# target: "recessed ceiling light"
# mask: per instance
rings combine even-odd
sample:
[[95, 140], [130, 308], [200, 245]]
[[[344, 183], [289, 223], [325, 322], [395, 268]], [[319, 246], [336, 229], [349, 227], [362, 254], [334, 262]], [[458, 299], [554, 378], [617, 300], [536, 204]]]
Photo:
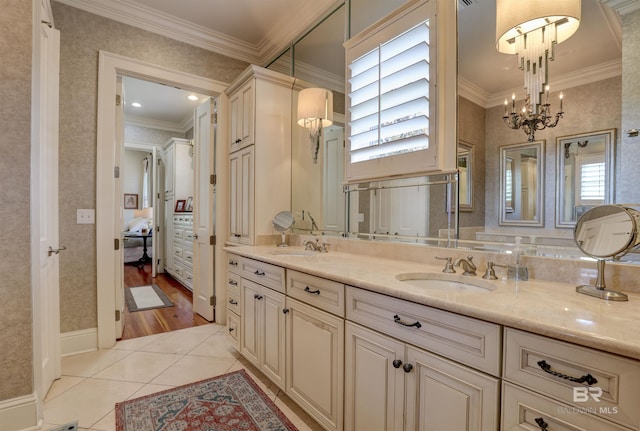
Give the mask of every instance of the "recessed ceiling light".
[[142, 106], [139, 102], [134, 102], [130, 104], [132, 105], [130, 106], [138, 108]]
[[192, 94], [192, 95], [187, 96], [188, 99], [192, 101], [195, 101], [199, 100], [198, 96]]

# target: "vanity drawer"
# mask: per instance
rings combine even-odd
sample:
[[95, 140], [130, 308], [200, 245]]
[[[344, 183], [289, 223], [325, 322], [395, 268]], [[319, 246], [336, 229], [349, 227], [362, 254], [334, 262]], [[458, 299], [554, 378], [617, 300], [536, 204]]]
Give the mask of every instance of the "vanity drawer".
[[441, 310], [353, 287], [346, 286], [346, 315], [347, 319], [392, 336], [406, 342], [496, 376], [500, 376], [501, 342], [501, 329], [499, 325]]
[[626, 358], [509, 328], [505, 328], [504, 351], [504, 379], [578, 407], [590, 409], [609, 420], [640, 430], [640, 362]]
[[258, 261], [252, 259], [243, 258], [239, 262], [241, 277], [245, 278], [275, 290], [281, 293], [285, 294], [285, 269], [281, 267]]
[[588, 413], [591, 409], [578, 408], [564, 404], [505, 382], [503, 386], [502, 397], [502, 430], [507, 431], [551, 430], [556, 431], [623, 431], [628, 429], [612, 423]]
[[242, 259], [242, 258], [236, 255], [232, 254], [228, 254], [227, 259], [227, 271], [232, 273], [239, 274], [240, 274], [240, 263]]
[[238, 315], [240, 314], [240, 295], [238, 290], [238, 292], [229, 290], [227, 293], [227, 310], [232, 312]]
[[345, 317], [344, 296], [344, 285], [336, 282], [303, 273], [292, 270], [287, 270], [287, 295], [328, 312], [341, 317]]
[[184, 249], [183, 252], [183, 258], [187, 264], [191, 267], [192, 267], [193, 263], [193, 251], [190, 249]]

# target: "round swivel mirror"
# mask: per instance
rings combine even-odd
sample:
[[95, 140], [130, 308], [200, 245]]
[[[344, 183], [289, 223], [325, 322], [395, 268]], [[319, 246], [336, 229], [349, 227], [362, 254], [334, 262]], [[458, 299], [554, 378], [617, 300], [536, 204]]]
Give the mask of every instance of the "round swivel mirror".
[[598, 259], [598, 274], [595, 286], [587, 285], [578, 286], [576, 290], [580, 293], [605, 299], [623, 301], [628, 299], [625, 294], [606, 288], [604, 278], [604, 266], [606, 258], [619, 258], [640, 244], [640, 212], [630, 208], [626, 208], [618, 205], [602, 205], [591, 209], [583, 214], [578, 221], [574, 230], [574, 239], [581, 251], [587, 255]]
[[273, 219], [272, 224], [275, 230], [281, 233], [282, 239], [281, 243], [277, 245], [280, 247], [287, 247], [288, 245], [286, 242], [286, 232], [293, 226], [294, 222], [294, 218], [291, 212], [287, 211], [282, 211], [277, 213]]

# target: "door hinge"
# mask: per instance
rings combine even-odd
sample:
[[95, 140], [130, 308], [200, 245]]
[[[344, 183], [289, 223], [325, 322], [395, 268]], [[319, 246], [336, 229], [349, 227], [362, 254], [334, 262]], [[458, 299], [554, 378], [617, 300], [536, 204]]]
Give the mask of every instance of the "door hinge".
[[116, 250], [116, 251], [120, 249], [120, 242], [119, 238], [115, 238], [114, 241], [114, 250]]
[[122, 96], [118, 94], [116, 94], [115, 99], [116, 106], [120, 106], [122, 102]]
[[214, 235], [210, 236], [210, 245], [214, 246], [215, 244], [216, 246], [216, 237], [217, 236]]
[[120, 170], [119, 166], [115, 166], [114, 169], [114, 178], [120, 178]]
[[121, 318], [121, 314], [120, 310], [115, 310], [115, 321], [120, 321]]
[[156, 225], [156, 232], [160, 232], [160, 225]]
[[217, 122], [217, 113], [212, 113], [211, 116], [211, 122], [212, 124], [216, 124]]
[[214, 307], [216, 306], [216, 298], [215, 296], [211, 296], [210, 299], [210, 305]]
[[215, 174], [211, 174], [213, 175], [210, 175], [210, 184], [212, 185], [216, 185], [217, 180], [217, 176]]

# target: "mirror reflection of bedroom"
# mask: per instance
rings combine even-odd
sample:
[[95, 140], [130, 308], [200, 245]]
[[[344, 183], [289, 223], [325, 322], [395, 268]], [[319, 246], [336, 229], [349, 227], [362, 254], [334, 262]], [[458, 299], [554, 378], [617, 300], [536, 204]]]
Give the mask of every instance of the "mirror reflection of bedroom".
[[193, 118], [195, 108], [209, 97], [160, 84], [123, 76], [124, 110], [124, 146], [122, 170], [123, 196], [123, 268], [125, 302], [122, 340], [210, 323], [193, 311], [192, 303], [193, 257], [193, 208], [194, 186]]

